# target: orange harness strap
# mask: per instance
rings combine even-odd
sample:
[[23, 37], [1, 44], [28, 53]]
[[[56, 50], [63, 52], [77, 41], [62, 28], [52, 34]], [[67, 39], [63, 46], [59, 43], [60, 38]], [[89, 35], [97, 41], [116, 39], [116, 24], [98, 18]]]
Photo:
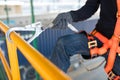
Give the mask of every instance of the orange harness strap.
[[112, 70], [115, 60], [117, 51], [119, 45], [120, 35], [120, 0], [117, 0], [117, 7], [118, 11], [117, 16], [117, 21], [115, 27], [114, 33], [113, 37], [108, 41], [111, 43], [112, 43], [110, 50], [110, 52], [108, 56], [108, 59], [107, 64], [105, 68], [105, 70], [107, 73]]
[[[91, 55], [97, 54], [100, 55], [104, 54], [108, 49], [109, 48], [110, 48], [110, 52], [108, 56], [108, 60], [106, 65], [105, 68], [106, 73], [109, 73], [112, 69], [115, 61], [116, 55], [116, 53], [119, 53], [120, 55], [120, 49], [119, 45], [120, 37], [120, 0], [117, 0], [117, 6], [118, 10], [117, 17], [117, 21], [115, 27], [114, 34], [111, 39], [108, 40], [106, 37], [102, 36], [103, 35], [98, 32], [93, 32], [92, 34], [97, 37], [97, 38], [103, 42], [103, 47], [99, 48], [96, 47], [90, 50]], [[117, 78], [114, 79], [117, 80]]]
[[99, 48], [95, 47], [96, 48], [90, 49], [91, 56], [92, 55], [96, 55], [94, 54], [100, 55], [105, 54], [103, 53], [107, 52], [107, 49], [110, 48], [110, 44], [107, 43], [109, 40], [104, 36], [100, 33], [95, 30], [94, 29], [91, 33], [92, 35], [96, 37], [104, 44], [103, 47]]
[[120, 76], [118, 76], [113, 80], [119, 80], [120, 78]]
[[[90, 49], [90, 53], [91, 55], [102, 55], [106, 53], [108, 49], [110, 48], [111, 51], [111, 48], [115, 48], [114, 46], [112, 47], [114, 41], [109, 40], [100, 33], [96, 31], [95, 29], [91, 34], [98, 38], [100, 41], [103, 42], [103, 46], [100, 48], [95, 47], [96, 48]], [[120, 47], [117, 47], [116, 50], [112, 49], [113, 51], [115, 51], [115, 54], [112, 54], [112, 53], [108, 53], [111, 54], [112, 56], [108, 56], [108, 61], [110, 61], [111, 62], [111, 58], [114, 58], [116, 56], [116, 53], [120, 53]], [[112, 69], [112, 67], [110, 67], [112, 64], [109, 65], [109, 68]], [[92, 33], [96, 32], [95, 34]], [[115, 37], [115, 39], [118, 39]], [[109, 71], [108, 72], [106, 71], [108, 73]], [[114, 57], [113, 56], [114, 56]]]
[[94, 30], [90, 33], [93, 35], [98, 38], [101, 42], [105, 43], [108, 42], [108, 39], [100, 33], [95, 30]]
[[[99, 48], [97, 48], [97, 47], [90, 50], [90, 54], [93, 55], [95, 54], [102, 55], [107, 51], [107, 49], [111, 47], [112, 43], [104, 36], [100, 33], [95, 30], [94, 30], [90, 33], [97, 38], [104, 44], [103, 47]], [[120, 47], [118, 47], [117, 52], [118, 53], [120, 54]]]

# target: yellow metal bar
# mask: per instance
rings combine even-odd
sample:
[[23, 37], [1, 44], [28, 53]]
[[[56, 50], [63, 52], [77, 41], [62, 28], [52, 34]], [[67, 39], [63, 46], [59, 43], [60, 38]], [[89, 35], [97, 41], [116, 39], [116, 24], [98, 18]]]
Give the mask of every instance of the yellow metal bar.
[[[22, 53], [31, 64], [35, 69], [42, 77], [43, 79], [48, 80], [71, 80], [71, 78], [62, 71], [60, 70], [46, 58], [40, 53], [29, 44], [21, 38], [18, 36], [20, 35], [18, 35], [13, 32], [10, 34], [10, 37], [12, 41], [13, 41]], [[1, 22], [0, 23], [0, 29], [6, 33], [8, 29], [8, 27]]]
[[11, 70], [12, 76], [12, 80], [20, 80], [20, 72], [18, 62], [17, 52], [17, 48], [15, 44], [11, 42], [6, 39], [7, 44], [8, 52], [10, 63]]
[[3, 54], [1, 48], [0, 51], [0, 58], [2, 62], [7, 75], [9, 80], [12, 80], [12, 77], [10, 69], [8, 64]]

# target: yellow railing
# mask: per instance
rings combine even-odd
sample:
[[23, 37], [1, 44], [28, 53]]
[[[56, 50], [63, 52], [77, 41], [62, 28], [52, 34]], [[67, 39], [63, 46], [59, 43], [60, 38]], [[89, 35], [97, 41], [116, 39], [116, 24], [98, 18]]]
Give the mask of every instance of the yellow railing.
[[[71, 78], [66, 74], [62, 71], [60, 70], [46, 58], [39, 52], [24, 40], [16, 33], [15, 32], [11, 32], [10, 37], [10, 38], [12, 41], [12, 42], [7, 40], [6, 38], [7, 45], [9, 58], [10, 64], [10, 68], [8, 65], [5, 59], [2, 54], [2, 52], [0, 49], [0, 58], [2, 62], [6, 72], [9, 79], [10, 80], [21, 80], [20, 77], [19, 65], [17, 55], [17, 51], [15, 50], [19, 49], [24, 56], [29, 62], [32, 66], [39, 74], [40, 75], [42, 76], [43, 80], [71, 80]], [[0, 28], [6, 35], [6, 32], [10, 29], [6, 26], [8, 25], [6, 25], [1, 22], [0, 23]]]

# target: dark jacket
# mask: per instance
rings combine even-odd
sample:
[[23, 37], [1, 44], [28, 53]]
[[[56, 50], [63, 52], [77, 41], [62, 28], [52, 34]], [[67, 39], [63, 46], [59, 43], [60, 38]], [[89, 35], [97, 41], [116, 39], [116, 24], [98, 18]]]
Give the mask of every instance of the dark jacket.
[[71, 11], [71, 14], [74, 22], [81, 21], [86, 19], [90, 17], [97, 11], [98, 7], [100, 7], [100, 17], [96, 25], [96, 28], [95, 29], [108, 38], [112, 38], [111, 37], [113, 34], [116, 21], [116, 15], [117, 9], [116, 4], [116, 0], [87, 0], [86, 4], [80, 9], [76, 11]]

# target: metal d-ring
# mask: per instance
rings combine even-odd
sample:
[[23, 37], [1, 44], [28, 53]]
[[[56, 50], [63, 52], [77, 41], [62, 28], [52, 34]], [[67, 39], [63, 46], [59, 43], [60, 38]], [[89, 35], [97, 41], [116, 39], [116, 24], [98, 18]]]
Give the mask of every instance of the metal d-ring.
[[8, 40], [8, 41], [12, 42], [12, 39], [11, 41], [10, 36], [11, 32], [16, 31], [35, 31], [35, 34], [26, 42], [30, 43], [44, 31], [48, 28], [50, 28], [54, 25], [51, 23], [45, 26], [42, 26], [40, 22], [35, 22], [37, 23], [34, 23], [30, 25], [28, 25], [24, 27], [14, 27], [9, 29], [6, 33], [6, 37]]

